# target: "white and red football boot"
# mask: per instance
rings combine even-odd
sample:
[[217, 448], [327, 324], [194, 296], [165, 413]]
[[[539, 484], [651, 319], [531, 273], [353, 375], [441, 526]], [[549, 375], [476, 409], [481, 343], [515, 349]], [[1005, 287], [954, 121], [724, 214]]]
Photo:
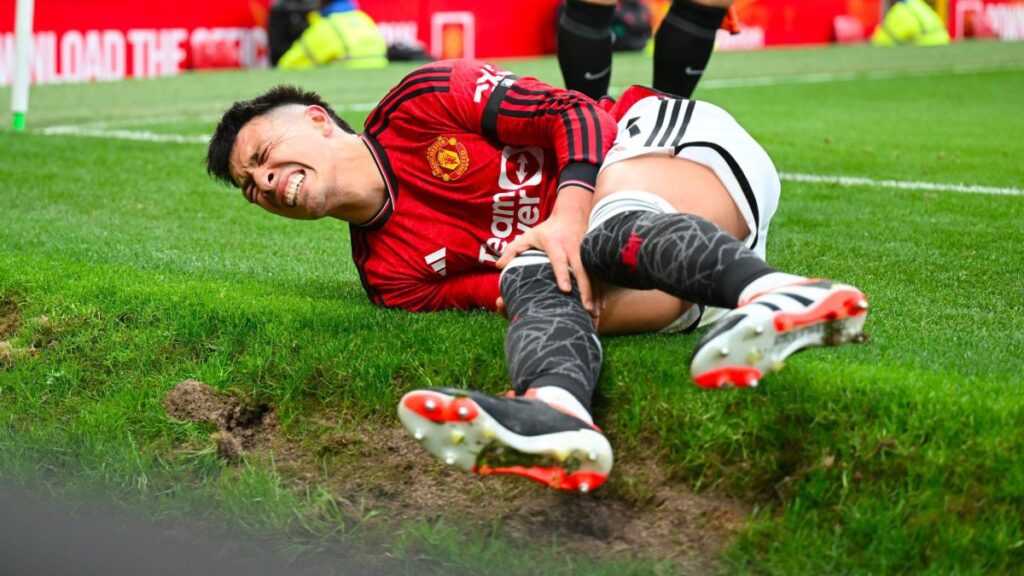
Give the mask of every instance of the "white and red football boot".
[[522, 397], [499, 397], [473, 391], [442, 388], [409, 391], [399, 402], [398, 415], [404, 426], [423, 447], [446, 464], [481, 475], [498, 474], [519, 475], [561, 490], [587, 492], [603, 485], [612, 467], [613, 455], [609, 442], [597, 427], [530, 396]]
[[856, 287], [823, 280], [810, 280], [802, 283], [786, 285], [758, 294], [720, 318], [698, 342], [691, 360], [691, 374], [697, 385], [706, 388], [755, 387], [767, 371], [779, 371], [787, 357], [806, 348], [820, 346], [837, 346], [849, 342], [859, 343], [867, 340], [863, 330], [868, 308], [866, 296]]

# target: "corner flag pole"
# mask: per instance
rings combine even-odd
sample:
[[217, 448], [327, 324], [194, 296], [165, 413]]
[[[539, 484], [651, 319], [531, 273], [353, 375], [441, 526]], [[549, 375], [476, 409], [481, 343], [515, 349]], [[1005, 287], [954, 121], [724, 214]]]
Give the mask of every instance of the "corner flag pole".
[[15, 52], [15, 65], [12, 89], [13, 130], [22, 131], [25, 127], [25, 117], [28, 109], [29, 91], [29, 69], [32, 45], [31, 41], [34, 5], [34, 0], [17, 0], [16, 7]]

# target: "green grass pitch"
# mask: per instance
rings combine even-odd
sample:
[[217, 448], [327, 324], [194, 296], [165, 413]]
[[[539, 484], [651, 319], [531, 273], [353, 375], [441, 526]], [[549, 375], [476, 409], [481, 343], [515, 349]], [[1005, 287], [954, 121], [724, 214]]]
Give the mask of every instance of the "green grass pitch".
[[[199, 73], [158, 80], [34, 87], [26, 133], [0, 132], [0, 481], [65, 499], [102, 498], [148, 515], [200, 518], [238, 528], [289, 549], [321, 552], [384, 535], [383, 552], [399, 568], [427, 554], [437, 572], [577, 573], [676, 572], [668, 559], [562, 554], [557, 533], [541, 553], [523, 555], [500, 529], [470, 536], [455, 517], [393, 525], [377, 521], [373, 505], [354, 513], [339, 513], [338, 501], [360, 502], [360, 494], [342, 494], [336, 470], [375, 459], [373, 435], [364, 437], [364, 450], [325, 451], [325, 438], [396, 429], [395, 403], [409, 389], [434, 384], [498, 392], [508, 387], [502, 352], [505, 320], [485, 313], [411, 314], [375, 309], [366, 301], [350, 258], [347, 227], [337, 222], [293, 223], [248, 206], [240, 194], [212, 184], [203, 171], [204, 140], [227, 105], [284, 81], [320, 91], [356, 127], [370, 108], [411, 66], [371, 71], [318, 70], [305, 73], [266, 71]], [[783, 195], [768, 248], [769, 261], [786, 271], [845, 280], [862, 288], [871, 299], [867, 345], [800, 353], [756, 390], [706, 392], [689, 383], [687, 360], [698, 335], [623, 337], [605, 340], [606, 366], [595, 410], [624, 471], [631, 462], [657, 468], [665, 482], [742, 504], [746, 518], [706, 569], [731, 573], [1021, 573], [1024, 565], [1024, 43], [969, 43], [933, 49], [824, 48], [716, 54], [696, 96], [727, 108], [767, 148], [783, 177]], [[217, 457], [207, 425], [168, 419], [161, 402], [176, 383], [189, 378], [275, 408], [285, 446], [234, 462]], [[612, 84], [618, 89], [650, 78], [650, 60], [638, 54], [616, 54]], [[605, 497], [642, 504], [646, 484], [616, 469]], [[515, 72], [561, 83], [554, 59], [500, 62]], [[539, 499], [544, 488], [498, 481], [494, 498]], [[389, 490], [402, 490], [401, 470], [378, 474]], [[284, 451], [315, 466], [288, 469]], [[9, 110], [10, 89], [0, 89], [0, 109]], [[436, 484], [460, 482], [438, 470]]]

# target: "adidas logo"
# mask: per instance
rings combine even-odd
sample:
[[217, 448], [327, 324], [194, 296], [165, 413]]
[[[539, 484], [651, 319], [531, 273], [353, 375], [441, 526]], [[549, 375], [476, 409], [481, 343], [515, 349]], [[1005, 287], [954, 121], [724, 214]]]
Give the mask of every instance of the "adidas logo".
[[445, 258], [446, 254], [446, 248], [443, 247], [438, 250], [424, 257], [425, 262], [432, 267], [435, 272], [442, 276], [446, 276], [446, 262]]

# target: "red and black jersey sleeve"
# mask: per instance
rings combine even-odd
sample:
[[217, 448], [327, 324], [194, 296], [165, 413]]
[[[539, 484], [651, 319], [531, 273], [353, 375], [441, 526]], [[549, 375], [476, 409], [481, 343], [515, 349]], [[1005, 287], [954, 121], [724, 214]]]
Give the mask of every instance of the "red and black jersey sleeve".
[[488, 100], [482, 119], [482, 130], [505, 143], [516, 145], [546, 145], [556, 153], [560, 171], [559, 188], [568, 184], [581, 185], [592, 189], [605, 154], [616, 137], [616, 122], [609, 113], [583, 94], [553, 87], [533, 78], [528, 77], [502, 82], [496, 87]]
[[519, 78], [500, 67], [471, 60], [446, 60], [426, 65], [409, 74], [381, 102], [368, 118], [366, 132], [375, 137], [392, 123], [409, 121], [441, 130], [449, 130], [456, 127], [485, 136], [499, 143], [516, 146], [535, 146], [552, 151], [559, 164], [560, 186], [571, 183], [593, 188], [599, 167], [616, 136], [616, 121], [609, 113], [588, 97], [577, 92], [557, 88], [530, 77]]

